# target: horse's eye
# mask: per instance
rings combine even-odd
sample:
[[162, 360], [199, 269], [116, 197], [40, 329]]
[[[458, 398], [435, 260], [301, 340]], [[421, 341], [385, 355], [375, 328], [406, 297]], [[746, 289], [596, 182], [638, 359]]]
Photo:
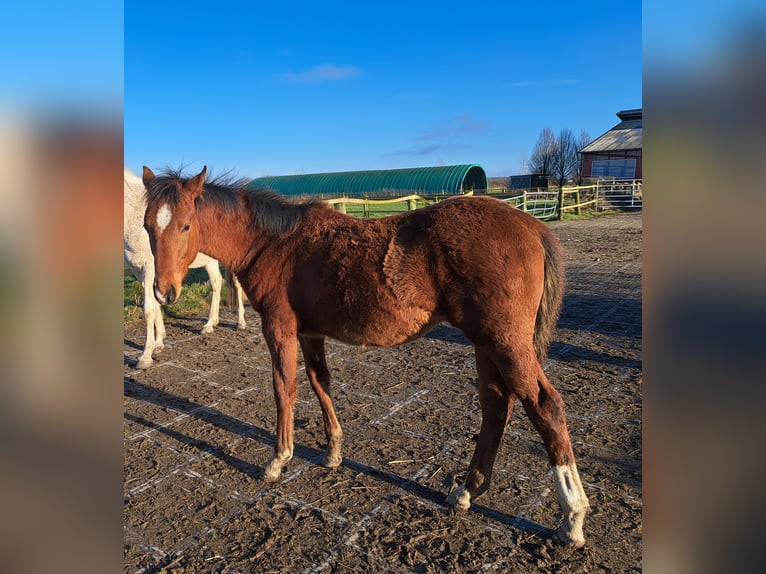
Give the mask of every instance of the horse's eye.
[[182, 232], [188, 232], [190, 228], [190, 226], [191, 225], [187, 224], [182, 228]]

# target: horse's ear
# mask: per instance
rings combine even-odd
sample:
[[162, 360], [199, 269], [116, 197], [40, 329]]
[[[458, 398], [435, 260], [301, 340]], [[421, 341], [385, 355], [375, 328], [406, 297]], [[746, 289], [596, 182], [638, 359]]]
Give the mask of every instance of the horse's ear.
[[188, 181], [185, 187], [190, 190], [192, 194], [194, 199], [200, 196], [203, 191], [203, 187], [205, 180], [207, 166], [203, 166], [203, 168], [201, 172], [189, 180]]
[[146, 166], [143, 166], [143, 175], [142, 177], [144, 185], [146, 185], [154, 179], [155, 179], [155, 174], [153, 173], [151, 169]]

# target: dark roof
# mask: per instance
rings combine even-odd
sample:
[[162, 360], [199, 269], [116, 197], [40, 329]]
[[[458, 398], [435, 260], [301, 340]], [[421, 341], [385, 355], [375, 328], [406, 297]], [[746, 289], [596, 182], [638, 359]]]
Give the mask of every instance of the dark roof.
[[458, 194], [470, 190], [487, 190], [487, 175], [479, 164], [460, 165], [397, 169], [391, 170], [353, 171], [284, 176], [262, 177], [253, 179], [249, 184], [250, 189], [268, 188], [287, 196], [321, 195], [327, 197], [351, 197], [372, 194], [382, 195], [387, 194], [395, 195], [407, 193], [448, 194]]
[[579, 153], [597, 153], [611, 151], [638, 150], [642, 149], [642, 109], [618, 111], [617, 115], [622, 121], [605, 133], [582, 149]]

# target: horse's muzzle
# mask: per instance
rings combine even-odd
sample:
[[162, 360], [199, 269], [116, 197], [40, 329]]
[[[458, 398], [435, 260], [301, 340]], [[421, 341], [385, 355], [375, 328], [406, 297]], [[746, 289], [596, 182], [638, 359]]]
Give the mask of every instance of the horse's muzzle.
[[177, 299], [177, 295], [175, 287], [171, 284], [164, 295], [159, 289], [156, 281], [155, 280], [154, 289], [154, 293], [156, 298], [160, 304], [165, 305], [169, 305], [174, 303]]

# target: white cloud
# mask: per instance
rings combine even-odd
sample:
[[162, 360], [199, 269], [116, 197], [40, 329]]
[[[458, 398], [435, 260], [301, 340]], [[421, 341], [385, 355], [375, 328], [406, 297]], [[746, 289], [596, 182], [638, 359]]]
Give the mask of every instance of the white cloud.
[[490, 125], [484, 120], [476, 120], [468, 113], [448, 119], [439, 125], [425, 132], [415, 139], [421, 141], [447, 140], [466, 135], [487, 131]]
[[463, 114], [444, 120], [434, 127], [412, 138], [414, 144], [408, 147], [394, 151], [391, 155], [398, 156], [424, 156], [444, 151], [451, 152], [469, 148], [472, 137], [477, 134], [488, 132], [491, 128], [486, 120], [478, 120], [469, 114]]
[[323, 64], [304, 71], [298, 72], [289, 71], [283, 75], [283, 79], [290, 83], [297, 83], [314, 84], [323, 82], [343, 80], [348, 78], [357, 76], [361, 74], [361, 70], [354, 66], [337, 66], [333, 64]]
[[579, 80], [572, 78], [564, 78], [566, 79], [543, 80], [544, 81], [524, 80], [504, 84], [505, 87], [518, 88], [528, 88], [536, 86], [538, 87], [557, 86], [562, 86], [576, 84]]

